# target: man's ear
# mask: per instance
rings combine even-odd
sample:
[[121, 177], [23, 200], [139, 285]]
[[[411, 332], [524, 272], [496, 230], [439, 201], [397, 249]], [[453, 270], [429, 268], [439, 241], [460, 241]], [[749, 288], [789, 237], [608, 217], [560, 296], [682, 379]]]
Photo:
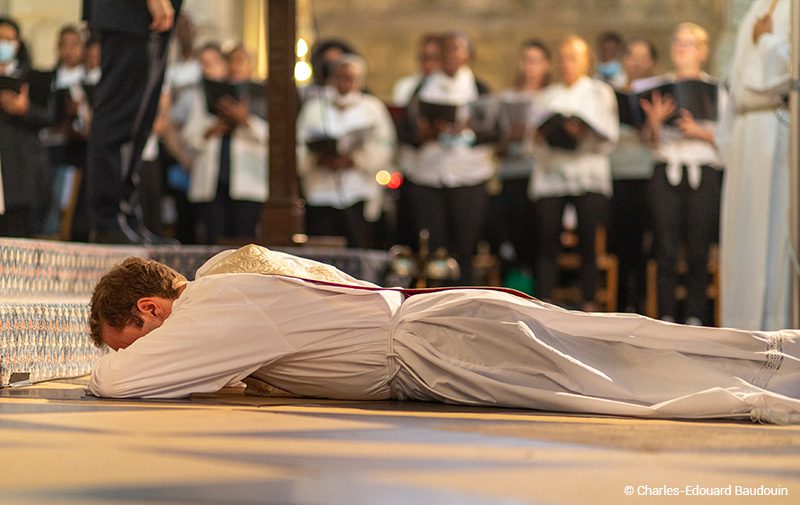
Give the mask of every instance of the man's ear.
[[137, 310], [143, 315], [147, 314], [153, 317], [159, 317], [162, 311], [160, 305], [157, 300], [153, 297], [143, 297], [138, 300], [136, 304]]

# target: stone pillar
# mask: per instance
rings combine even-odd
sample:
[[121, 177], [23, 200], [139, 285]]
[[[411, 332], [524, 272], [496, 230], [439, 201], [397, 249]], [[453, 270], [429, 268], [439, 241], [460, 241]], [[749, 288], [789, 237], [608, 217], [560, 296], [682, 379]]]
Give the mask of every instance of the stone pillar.
[[269, 175], [270, 197], [263, 207], [257, 235], [258, 243], [265, 245], [291, 245], [295, 235], [303, 232], [303, 204], [300, 198], [296, 170], [296, 119], [298, 100], [294, 76], [296, 28], [296, 0], [269, 0], [267, 12], [268, 40], [268, 104], [270, 127], [269, 150]]

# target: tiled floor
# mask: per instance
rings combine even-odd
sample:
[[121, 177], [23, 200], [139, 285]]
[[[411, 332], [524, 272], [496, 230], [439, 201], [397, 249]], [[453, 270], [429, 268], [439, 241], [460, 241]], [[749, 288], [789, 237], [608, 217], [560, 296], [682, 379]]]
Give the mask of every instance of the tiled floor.
[[[461, 408], [440, 405], [253, 398], [230, 392], [174, 402], [98, 400], [84, 395], [82, 381], [45, 383], [29, 388], [0, 390], [0, 503], [5, 504], [337, 504], [641, 504], [791, 504], [800, 503], [800, 427], [763, 426], [742, 422], [674, 422], [560, 415], [516, 410]], [[705, 491], [764, 487], [788, 496], [686, 496], [687, 491]], [[652, 495], [672, 490], [682, 493], [675, 496]], [[626, 496], [625, 486], [632, 486], [632, 496]]]

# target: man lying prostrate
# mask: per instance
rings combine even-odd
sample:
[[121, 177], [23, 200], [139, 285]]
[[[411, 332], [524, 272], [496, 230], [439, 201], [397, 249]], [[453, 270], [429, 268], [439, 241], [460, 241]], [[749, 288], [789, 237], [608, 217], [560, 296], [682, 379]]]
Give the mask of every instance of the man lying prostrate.
[[758, 332], [676, 325], [630, 314], [605, 314], [568, 311], [511, 291], [487, 288], [458, 288], [424, 291], [390, 289], [359, 281], [330, 266], [252, 245], [218, 254], [199, 269], [196, 280], [188, 283], [180, 274], [152, 260], [130, 258], [103, 276], [92, 297], [91, 334], [96, 345], [106, 344], [115, 351], [98, 360], [89, 389], [99, 397], [171, 398], [210, 392], [243, 381], [262, 394], [357, 400], [410, 400], [654, 418], [701, 418], [750, 417], [757, 422], [800, 423], [800, 331]]

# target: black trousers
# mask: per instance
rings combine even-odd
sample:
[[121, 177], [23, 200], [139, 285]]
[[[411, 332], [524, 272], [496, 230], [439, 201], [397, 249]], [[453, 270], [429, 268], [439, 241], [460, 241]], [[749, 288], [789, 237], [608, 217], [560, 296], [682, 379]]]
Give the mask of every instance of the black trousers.
[[201, 219], [201, 225], [200, 242], [208, 244], [217, 244], [222, 238], [247, 239], [252, 239], [255, 235], [259, 216], [263, 203], [230, 199], [228, 186], [221, 185], [218, 189], [215, 199], [211, 202], [198, 204], [199, 215]]
[[29, 238], [33, 236], [35, 232], [34, 219], [35, 209], [31, 207], [12, 207], [6, 209], [4, 214], [0, 215], [0, 237]]
[[142, 152], [157, 111], [166, 62], [169, 33], [152, 33], [148, 36], [117, 32], [102, 32], [101, 36], [102, 44], [102, 78], [97, 87], [89, 143], [88, 168], [88, 207], [92, 230], [101, 231], [114, 230], [127, 225], [135, 229], [142, 224], [137, 192], [139, 170]]
[[676, 300], [674, 295], [677, 282], [675, 263], [680, 242], [685, 240], [688, 266], [687, 285], [688, 296], [685, 311], [685, 318], [696, 317], [705, 323], [708, 322], [708, 305], [706, 290], [709, 279], [707, 265], [710, 246], [715, 241], [718, 228], [722, 172], [709, 166], [703, 166], [700, 186], [696, 189], [690, 188], [685, 167], [681, 183], [677, 186], [672, 186], [667, 179], [665, 164], [657, 164], [649, 188], [649, 196], [652, 207], [655, 255], [658, 264], [657, 287], [659, 317], [676, 318]]
[[632, 179], [628, 180], [614, 180], [613, 195], [610, 202], [610, 213], [608, 226], [609, 250], [618, 257], [619, 267], [618, 283], [619, 287], [618, 302], [617, 306], [624, 311], [632, 310], [641, 312], [646, 294], [646, 264], [647, 254], [644, 250], [644, 234], [650, 226], [649, 212], [650, 208], [647, 196], [647, 189], [650, 182], [649, 179]]
[[461, 269], [461, 277], [457, 283], [470, 284], [474, 282], [473, 275], [472, 260], [476, 250], [477, 243], [482, 231], [488, 207], [489, 197], [483, 184], [470, 186], [447, 188], [437, 188], [413, 184], [407, 181], [409, 199], [414, 208], [416, 236], [421, 230], [426, 229], [430, 232], [430, 249], [433, 253], [438, 247], [445, 247], [458, 262]]
[[557, 256], [561, 249], [560, 235], [563, 230], [562, 221], [564, 210], [567, 203], [572, 203], [576, 208], [578, 220], [577, 227], [579, 246], [582, 262], [580, 277], [583, 301], [588, 302], [594, 300], [597, 281], [596, 248], [596, 230], [599, 225], [604, 224], [609, 200], [603, 195], [595, 193], [587, 193], [579, 196], [545, 197], [535, 201], [535, 218], [538, 242], [538, 254], [535, 269], [539, 297], [546, 299], [550, 298], [558, 280]]
[[306, 230], [309, 235], [326, 236], [344, 236], [347, 240], [347, 246], [353, 248], [369, 248], [373, 246], [371, 229], [372, 225], [363, 216], [365, 202], [359, 202], [345, 209], [321, 206], [307, 206], [305, 215], [306, 225]]
[[532, 268], [535, 262], [534, 211], [534, 205], [528, 195], [530, 178], [520, 178], [503, 180], [501, 193], [490, 198], [488, 217], [485, 226], [485, 235], [496, 251], [503, 242], [512, 243], [517, 256], [514, 263], [518, 266], [523, 267], [528, 266]]

